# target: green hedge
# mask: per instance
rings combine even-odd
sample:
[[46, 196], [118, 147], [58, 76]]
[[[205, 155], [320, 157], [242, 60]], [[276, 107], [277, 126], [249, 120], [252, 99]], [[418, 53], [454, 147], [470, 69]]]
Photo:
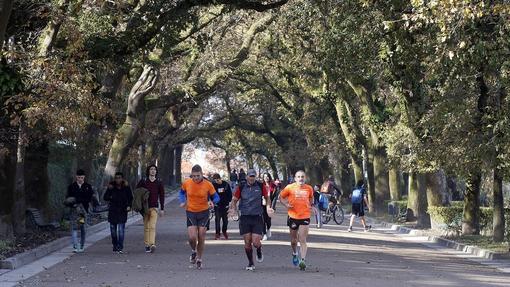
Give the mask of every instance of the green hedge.
[[[462, 223], [463, 207], [459, 207], [457, 204], [452, 206], [445, 207], [441, 206], [432, 206], [428, 208], [428, 212], [430, 215], [432, 220], [440, 224], [444, 224], [446, 229], [450, 231], [454, 231], [455, 233], [460, 234], [462, 227]], [[480, 228], [481, 234], [488, 235], [492, 234], [493, 207], [480, 207]], [[505, 236], [510, 239], [510, 208], [505, 208]]]

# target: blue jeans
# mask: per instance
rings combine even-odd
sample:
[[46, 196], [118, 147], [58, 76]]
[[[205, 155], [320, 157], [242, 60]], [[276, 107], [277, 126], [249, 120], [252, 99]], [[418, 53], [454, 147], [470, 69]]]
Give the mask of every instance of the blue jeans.
[[[70, 222], [71, 230], [72, 244], [74, 249], [81, 248], [83, 248], [85, 244], [86, 232], [85, 224], [80, 224], [77, 222], [77, 218], [72, 218]], [[80, 245], [78, 245], [78, 229], [80, 229]], [[86, 218], [85, 221], [86, 223]]]
[[114, 251], [121, 251], [123, 250], [123, 246], [125, 231], [125, 223], [113, 224], [110, 223], [110, 228], [112, 243]]

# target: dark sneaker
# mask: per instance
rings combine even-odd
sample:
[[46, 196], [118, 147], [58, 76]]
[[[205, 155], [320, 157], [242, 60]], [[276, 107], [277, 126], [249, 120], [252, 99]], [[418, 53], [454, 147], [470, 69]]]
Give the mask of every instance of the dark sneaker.
[[305, 271], [306, 267], [306, 264], [304, 259], [303, 259], [299, 262], [299, 266], [300, 270]]
[[191, 264], [195, 264], [196, 262], [196, 258], [197, 254], [196, 252], [192, 252], [190, 256], [190, 260], [189, 258]]
[[202, 265], [202, 260], [200, 259], [198, 260], [196, 260], [196, 268], [200, 270], [200, 268], [201, 270], [203, 266]]
[[220, 238], [220, 234], [215, 234], [215, 240], [219, 240]]
[[294, 266], [298, 266], [299, 262], [299, 259], [297, 254], [293, 254], [292, 257], [292, 262]]
[[256, 253], [257, 253], [256, 259], [258, 263], [259, 263], [263, 262], [264, 258], [264, 257], [260, 248], [258, 248]]
[[151, 253], [151, 247], [149, 246], [145, 246], [145, 252], [147, 253]]
[[150, 248], [150, 253], [154, 253], [156, 249], [156, 246], [155, 245], [151, 245]]
[[229, 239], [228, 233], [227, 232], [223, 232], [224, 239], [227, 240]]
[[254, 271], [255, 270], [255, 266], [253, 264], [249, 264], [245, 269], [245, 270], [250, 271]]

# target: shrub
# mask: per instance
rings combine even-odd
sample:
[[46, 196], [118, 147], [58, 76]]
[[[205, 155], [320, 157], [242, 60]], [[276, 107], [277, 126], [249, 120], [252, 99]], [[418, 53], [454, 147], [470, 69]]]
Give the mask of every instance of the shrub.
[[463, 208], [461, 207], [456, 207], [448, 206], [450, 207], [442, 206], [428, 206], [428, 213], [430, 214], [431, 220], [439, 224], [445, 224], [446, 230], [455, 232], [457, 234], [461, 233]]

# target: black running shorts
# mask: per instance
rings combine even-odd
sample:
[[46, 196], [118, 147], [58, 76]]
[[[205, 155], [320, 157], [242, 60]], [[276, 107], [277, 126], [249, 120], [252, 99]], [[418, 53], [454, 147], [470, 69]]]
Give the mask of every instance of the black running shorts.
[[364, 209], [363, 204], [359, 203], [353, 203], [352, 206], [352, 214], [358, 216], [356, 217], [361, 217], [365, 215], [364, 213]]
[[305, 225], [305, 226], [310, 224], [310, 218], [304, 219], [296, 219], [288, 217], [287, 222], [288, 227], [293, 230], [298, 230], [300, 225]]
[[205, 227], [208, 225], [209, 219], [209, 210], [204, 210], [206, 211], [196, 212], [186, 211], [187, 221], [187, 227], [194, 226], [201, 227]]
[[264, 226], [264, 222], [262, 216], [263, 215], [241, 215], [239, 222], [239, 225], [240, 235], [243, 235], [249, 233], [257, 234], [261, 235], [263, 234]]

